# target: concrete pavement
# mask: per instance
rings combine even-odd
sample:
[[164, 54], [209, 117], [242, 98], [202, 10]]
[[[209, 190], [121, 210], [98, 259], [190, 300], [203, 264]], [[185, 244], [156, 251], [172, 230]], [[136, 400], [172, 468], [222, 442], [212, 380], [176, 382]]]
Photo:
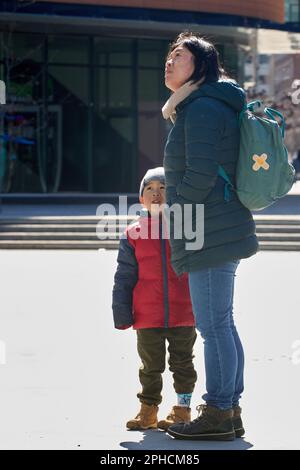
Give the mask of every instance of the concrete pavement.
[[[112, 328], [111, 294], [117, 251], [11, 251], [1, 250], [0, 255], [1, 266], [0, 363], [0, 449], [140, 449], [144, 450], [157, 449], [300, 449], [299, 421], [300, 357], [299, 278], [300, 252], [261, 252], [251, 259], [242, 261], [238, 269], [235, 299], [235, 317], [244, 345], [246, 356], [246, 388], [242, 403], [246, 434], [245, 438], [226, 443], [187, 441], [176, 441], [159, 431], [133, 432], [126, 431], [124, 424], [139, 410], [136, 394], [139, 388], [138, 375], [139, 362], [135, 347], [135, 335], [133, 331], [117, 331]], [[192, 403], [194, 417], [204, 389], [202, 341], [199, 335], [196, 346], [196, 365], [199, 377]], [[170, 373], [166, 371], [164, 377], [164, 401], [160, 407], [160, 416], [164, 416], [176, 401]]]

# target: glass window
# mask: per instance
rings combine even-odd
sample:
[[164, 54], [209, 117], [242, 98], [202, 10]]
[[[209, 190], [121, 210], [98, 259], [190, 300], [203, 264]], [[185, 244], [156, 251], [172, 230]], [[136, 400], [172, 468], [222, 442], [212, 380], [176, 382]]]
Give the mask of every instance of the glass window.
[[93, 190], [96, 192], [124, 192], [133, 190], [132, 183], [133, 168], [136, 164], [135, 159], [135, 143], [133, 137], [135, 117], [133, 114], [133, 107], [131, 90], [132, 70], [116, 69], [95, 69], [93, 74], [95, 87], [94, 92], [95, 103], [93, 115]]
[[169, 45], [169, 41], [155, 40], [138, 40], [138, 62], [139, 66], [138, 85], [138, 166], [138, 178], [140, 179], [145, 173], [148, 168], [162, 165], [164, 148], [166, 137], [166, 124], [161, 115], [161, 109], [169, 94], [164, 84], [164, 70], [165, 60]]
[[110, 68], [108, 71], [108, 103], [109, 107], [114, 108], [122, 108], [131, 106], [132, 94], [132, 69], [120, 69]]
[[94, 91], [95, 109], [99, 112], [104, 108], [122, 109], [131, 107], [132, 93], [132, 70], [128, 69], [118, 69], [109, 68], [105, 69], [95, 69], [93, 73], [95, 87]]
[[48, 36], [48, 61], [53, 63], [72, 64], [88, 64], [89, 56], [89, 41], [87, 37], [81, 36]]
[[2, 49], [2, 53], [5, 58], [15, 63], [26, 60], [27, 61], [39, 62], [43, 61], [44, 51], [44, 37], [38, 34], [18, 33], [4, 33], [3, 36]]
[[0, 32], [0, 64], [1, 62], [4, 58], [4, 33]]
[[110, 123], [111, 127], [115, 133], [117, 133], [120, 138], [127, 142], [132, 144], [132, 122], [131, 118], [125, 117], [113, 117], [110, 119]]
[[168, 49], [168, 45], [167, 41], [153, 40], [138, 40], [138, 63], [140, 67], [153, 67], [164, 68], [165, 59]]
[[164, 84], [164, 72], [161, 70], [154, 70], [150, 69], [146, 70], [142, 68], [139, 72], [139, 81], [138, 94], [139, 102], [157, 102], [162, 100], [167, 99], [168, 92]]
[[102, 38], [96, 37], [94, 45], [94, 61], [95, 65], [103, 65], [107, 64], [111, 66], [132, 66], [132, 47], [133, 41], [129, 39], [119, 38]]
[[[88, 177], [88, 116], [89, 108], [88, 69], [80, 67], [62, 66], [49, 66], [48, 71], [51, 84], [50, 89], [51, 93], [48, 97], [48, 132], [47, 159], [46, 172], [48, 183], [51, 187], [55, 187], [62, 191], [87, 191]], [[62, 157], [62, 161], [58, 160]]]
[[51, 87], [49, 84], [49, 88], [53, 93], [56, 101], [60, 100], [64, 103], [76, 99], [78, 102], [78, 106], [87, 106], [89, 102], [88, 95], [88, 72], [86, 68], [67, 66], [69, 67], [59, 66], [49, 66], [48, 71], [51, 78]]
[[[89, 48], [92, 43], [88, 36], [50, 35], [47, 39], [43, 35], [1, 33], [0, 37], [1, 53], [4, 58], [0, 71], [7, 84], [8, 104], [0, 118], [7, 140], [0, 150], [0, 183], [2, 191], [19, 192], [48, 192], [71, 191], [117, 192], [138, 191], [137, 170], [142, 176], [149, 167], [161, 165], [166, 135], [166, 125], [161, 116], [161, 108], [169, 93], [164, 84], [163, 70], [168, 41], [97, 37], [93, 39], [93, 62], [89, 63]], [[48, 67], [45, 66], [45, 48], [48, 43]], [[133, 65], [138, 62], [138, 72]]]
[[6, 83], [6, 91], [7, 105], [1, 107], [0, 123], [1, 133], [3, 137], [0, 151], [1, 155], [0, 172], [0, 184], [2, 192], [41, 192], [46, 190], [42, 178], [41, 141], [42, 130], [41, 109], [40, 105], [43, 99], [43, 66], [42, 62], [44, 42], [43, 36], [34, 34], [2, 33], [1, 38], [1, 52], [3, 61], [1, 67], [1, 75]]
[[93, 69], [94, 89], [94, 105], [96, 113], [100, 113], [102, 109], [107, 107], [107, 100], [108, 76], [107, 70], [104, 68]]
[[94, 134], [93, 149], [94, 153], [93, 160], [93, 190], [96, 192], [124, 192], [134, 190], [132, 184], [133, 164], [135, 168], [133, 133], [134, 116], [129, 115], [125, 115], [121, 117], [115, 116], [102, 115], [101, 117], [94, 115]]
[[161, 113], [161, 109], [169, 94], [164, 84], [164, 77], [162, 69], [152, 70], [139, 69], [138, 106], [138, 124], [139, 164], [139, 178], [141, 178], [148, 168], [162, 165], [164, 148], [166, 137], [166, 128], [165, 121], [162, 117]]
[[285, 0], [285, 18], [287, 22], [299, 22], [300, 17], [299, 2], [300, 1], [294, 0]]
[[42, 64], [33, 61], [29, 59], [23, 59], [25, 60], [15, 63], [4, 64], [7, 89], [7, 102], [14, 103], [40, 103], [42, 100], [43, 88], [43, 68]]
[[259, 57], [259, 63], [261, 64], [265, 64], [269, 63], [270, 59], [270, 56], [266, 54], [260, 54]]
[[33, 104], [14, 103], [13, 105], [9, 104], [1, 107], [0, 122], [1, 133], [4, 138], [0, 147], [0, 190], [5, 193], [16, 192], [41, 192], [47, 190], [43, 184], [42, 173], [42, 165], [40, 148], [41, 126], [41, 120], [40, 107]]
[[44, 48], [44, 38], [40, 35], [26, 35], [18, 33], [11, 34], [7, 33], [3, 33], [1, 37], [2, 69], [2, 75], [7, 87], [7, 103], [36, 103], [41, 101], [42, 97], [42, 90], [43, 70], [42, 61]]
[[104, 39], [102, 38], [94, 38], [94, 54], [93, 61], [95, 65], [107, 65], [108, 61], [108, 54], [106, 48], [106, 43]]

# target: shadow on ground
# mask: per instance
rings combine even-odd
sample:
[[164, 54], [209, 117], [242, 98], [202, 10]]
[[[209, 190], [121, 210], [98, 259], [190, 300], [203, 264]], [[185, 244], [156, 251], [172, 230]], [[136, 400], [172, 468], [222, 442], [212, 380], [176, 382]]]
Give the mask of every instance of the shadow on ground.
[[143, 432], [137, 431], [127, 431], [131, 433], [140, 433], [142, 438], [139, 442], [130, 441], [120, 442], [120, 446], [129, 450], [202, 450], [246, 450], [254, 446], [243, 439], [236, 439], [233, 441], [222, 442], [212, 441], [177, 440], [162, 431], [156, 430], [148, 430]]

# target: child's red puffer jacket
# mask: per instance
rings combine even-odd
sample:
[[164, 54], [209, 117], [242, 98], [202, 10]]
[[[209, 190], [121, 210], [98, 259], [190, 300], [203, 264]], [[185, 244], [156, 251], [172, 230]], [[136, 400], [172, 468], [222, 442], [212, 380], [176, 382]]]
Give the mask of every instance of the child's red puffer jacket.
[[115, 328], [125, 328], [132, 325], [134, 329], [163, 327], [167, 328], [172, 327], [194, 326], [194, 319], [190, 297], [187, 273], [179, 277], [175, 274], [170, 262], [170, 248], [168, 240], [162, 236], [163, 226], [160, 218], [147, 216], [139, 218], [137, 222], [128, 227], [123, 238], [120, 243], [118, 258], [118, 267], [116, 272], [113, 293], [113, 308]]

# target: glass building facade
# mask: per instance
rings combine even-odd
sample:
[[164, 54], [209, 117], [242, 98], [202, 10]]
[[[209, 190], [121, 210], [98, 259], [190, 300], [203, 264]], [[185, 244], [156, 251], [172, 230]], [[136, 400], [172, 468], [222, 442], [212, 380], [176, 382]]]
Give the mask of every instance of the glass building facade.
[[0, 176], [1, 192], [93, 192], [97, 193], [120, 192], [135, 192], [139, 178], [148, 167], [161, 164], [166, 127], [161, 117], [160, 109], [167, 96], [163, 81], [165, 55], [169, 41], [81, 35], [48, 35], [17, 32], [1, 32], [0, 37], [0, 78], [6, 82], [7, 104], [1, 107], [0, 120], [1, 151], [0, 158]]

